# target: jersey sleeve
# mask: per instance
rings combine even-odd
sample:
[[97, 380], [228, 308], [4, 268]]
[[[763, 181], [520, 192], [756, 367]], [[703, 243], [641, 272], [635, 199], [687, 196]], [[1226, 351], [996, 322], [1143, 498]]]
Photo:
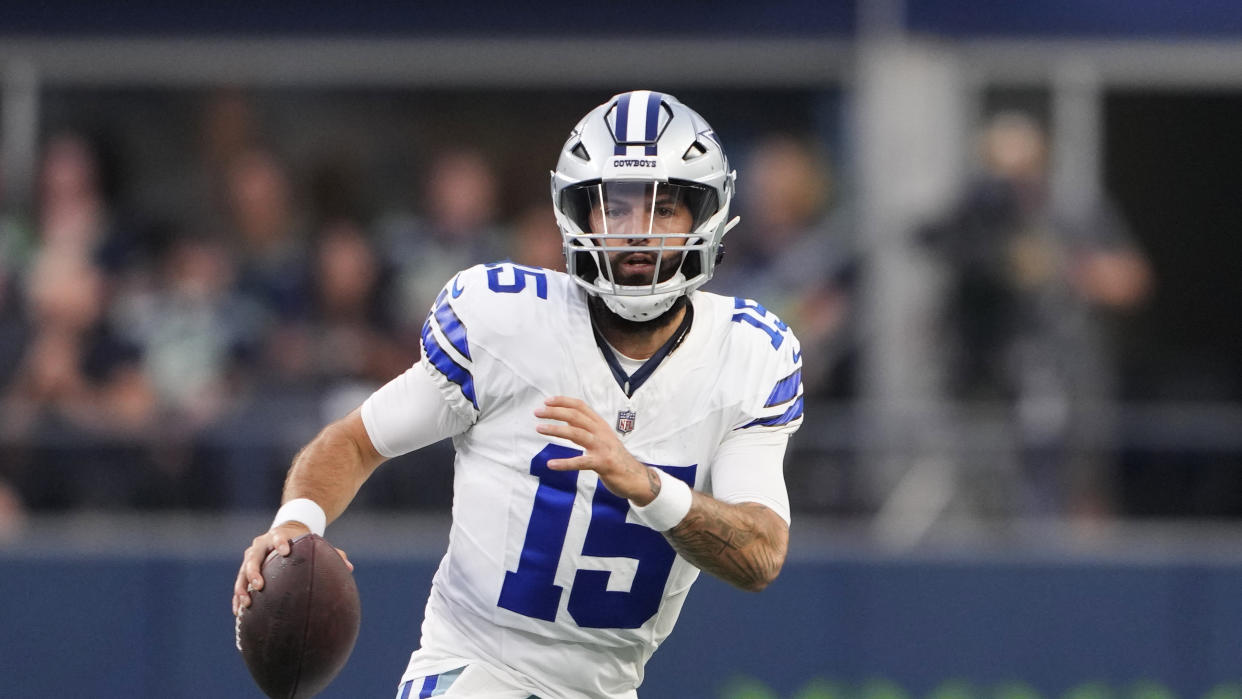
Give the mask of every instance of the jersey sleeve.
[[386, 457], [393, 457], [410, 452], [464, 431], [470, 424], [466, 416], [452, 410], [429, 373], [419, 366], [413, 366], [373, 393], [363, 404], [360, 411], [364, 426], [377, 452]]
[[783, 461], [789, 437], [788, 433], [779, 431], [734, 430], [727, 436], [717, 452], [712, 463], [712, 496], [723, 502], [733, 504], [748, 502], [761, 504], [776, 512], [788, 525], [791, 520], [789, 501], [783, 474]]
[[747, 336], [748, 346], [744, 361], [748, 368], [743, 374], [748, 378], [744, 383], [749, 393], [742, 400], [742, 415], [735, 426], [736, 430], [758, 432], [777, 432], [789, 435], [797, 431], [803, 421], [804, 404], [802, 374], [802, 359], [800, 345], [792, 330], [771, 312], [752, 302], [741, 302], [733, 319], [741, 319], [743, 323], [766, 329], [767, 340], [756, 343], [754, 332]]
[[555, 314], [549, 309], [551, 285], [549, 271], [508, 262], [477, 265], [456, 274], [442, 289], [431, 308], [421, 331], [422, 364], [453, 410], [472, 424], [507, 399], [527, 381], [540, 373], [528, 371], [533, 356], [537, 363], [558, 349]]
[[440, 292], [430, 310], [421, 331], [422, 366], [451, 409], [471, 424], [477, 420], [479, 413], [479, 402], [475, 381], [475, 366], [470, 340], [469, 318], [472, 314], [470, 306], [474, 297], [462, 295], [464, 288], [477, 268], [472, 268], [456, 274]]

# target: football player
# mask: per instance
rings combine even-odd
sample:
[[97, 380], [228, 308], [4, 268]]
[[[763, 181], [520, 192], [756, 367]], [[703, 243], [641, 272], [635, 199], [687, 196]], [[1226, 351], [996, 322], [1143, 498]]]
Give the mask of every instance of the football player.
[[618, 95], [588, 113], [570, 133], [551, 179], [552, 198], [567, 261], [567, 274], [505, 262], [472, 267], [451, 277], [434, 303], [422, 331], [422, 360], [373, 394], [352, 414], [328, 426], [294, 459], [274, 525], [247, 548], [234, 590], [234, 613], [249, 604], [248, 588], [261, 589], [260, 564], [273, 548], [286, 555], [290, 538], [322, 528], [341, 514], [373, 469], [386, 459], [452, 436], [456, 450], [451, 538], [427, 602], [421, 640], [399, 684], [396, 696], [635, 697], [647, 660], [673, 628], [688, 590], [702, 569], [746, 590], [761, 590], [777, 576], [785, 559], [790, 515], [781, 466], [787, 441], [803, 420], [799, 343], [786, 325], [754, 301], [699, 291], [720, 261], [735, 179], [718, 138], [701, 116], [666, 93], [635, 91]]

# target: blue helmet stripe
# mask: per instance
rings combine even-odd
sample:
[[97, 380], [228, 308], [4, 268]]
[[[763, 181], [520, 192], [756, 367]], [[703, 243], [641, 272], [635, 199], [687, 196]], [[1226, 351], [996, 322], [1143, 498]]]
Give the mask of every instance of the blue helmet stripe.
[[768, 398], [765, 407], [773, 407], [787, 402], [796, 397], [801, 385], [801, 368], [797, 368], [790, 376], [778, 381]]
[[748, 428], [754, 426], [777, 426], [787, 424], [802, 417], [804, 399], [799, 397], [795, 403], [781, 415], [767, 418], [757, 419], [743, 426], [742, 429]]
[[430, 362], [448, 379], [459, 386], [464, 396], [469, 399], [474, 407], [478, 410], [478, 404], [475, 395], [472, 374], [458, 363], [442, 349], [431, 330], [430, 319], [424, 325], [422, 331], [422, 338], [425, 355]]
[[648, 96], [645, 118], [646, 125], [644, 139], [650, 144], [645, 147], [645, 155], [652, 156], [657, 155], [657, 147], [656, 140], [659, 133], [659, 128], [660, 106], [662, 102], [662, 96], [660, 93], [652, 92]]
[[615, 131], [614, 136], [616, 143], [614, 155], [626, 155], [626, 146], [622, 145], [629, 140], [628, 135], [628, 125], [629, 105], [631, 96], [629, 92], [620, 97], [617, 104], [616, 109]]
[[472, 359], [470, 355], [466, 330], [464, 325], [448, 303], [443, 303], [436, 308], [434, 314], [445, 336], [456, 350], [467, 359]]

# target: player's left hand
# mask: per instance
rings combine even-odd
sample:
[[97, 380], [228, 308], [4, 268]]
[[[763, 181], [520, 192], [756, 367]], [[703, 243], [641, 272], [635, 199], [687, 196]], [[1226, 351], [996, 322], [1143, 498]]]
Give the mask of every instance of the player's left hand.
[[548, 460], [547, 467], [557, 471], [588, 470], [596, 472], [603, 483], [613, 494], [629, 499], [641, 506], [648, 504], [658, 490], [658, 480], [648, 473], [650, 469], [633, 457], [623, 445], [609, 424], [580, 399], [558, 396], [545, 399], [545, 406], [535, 411], [537, 417], [558, 421], [562, 423], [540, 423], [535, 427], [539, 433], [568, 440], [582, 448], [583, 454], [572, 458]]

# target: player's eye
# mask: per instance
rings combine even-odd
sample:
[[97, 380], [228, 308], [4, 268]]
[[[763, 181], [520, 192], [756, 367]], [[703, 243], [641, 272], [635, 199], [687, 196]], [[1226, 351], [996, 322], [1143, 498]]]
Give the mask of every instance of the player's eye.
[[610, 207], [606, 207], [604, 210], [605, 215], [611, 218], [617, 218], [627, 216], [629, 215], [629, 209], [623, 207], [614, 206]]
[[662, 218], [668, 218], [674, 216], [676, 213], [676, 207], [667, 205], [660, 206], [658, 205], [655, 210], [656, 215]]

